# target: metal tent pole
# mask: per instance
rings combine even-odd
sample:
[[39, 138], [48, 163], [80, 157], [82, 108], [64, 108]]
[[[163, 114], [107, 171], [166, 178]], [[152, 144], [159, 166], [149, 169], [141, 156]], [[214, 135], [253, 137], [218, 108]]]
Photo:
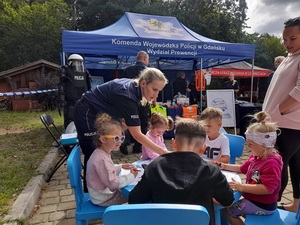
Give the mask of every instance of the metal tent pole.
[[253, 83], [254, 77], [254, 57], [252, 60], [251, 76], [251, 86], [250, 99], [250, 103], [252, 103], [253, 95], [253, 85], [254, 81]]
[[202, 113], [202, 75], [203, 61], [202, 60], [204, 59], [200, 58], [200, 113]]

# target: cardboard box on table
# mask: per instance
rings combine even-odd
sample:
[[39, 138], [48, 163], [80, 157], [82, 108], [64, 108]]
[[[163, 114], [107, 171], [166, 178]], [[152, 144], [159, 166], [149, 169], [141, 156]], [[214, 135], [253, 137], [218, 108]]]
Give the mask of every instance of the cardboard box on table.
[[194, 119], [196, 120], [198, 116], [198, 109], [197, 105], [191, 105], [187, 106], [182, 106], [182, 117], [185, 118], [189, 118]]
[[[176, 116], [187, 118], [197, 119], [198, 113], [198, 109], [197, 105], [192, 105], [190, 106], [180, 106], [170, 107], [166, 107], [167, 111], [167, 115], [172, 117], [174, 121], [176, 120]], [[174, 136], [174, 129], [176, 128], [173, 128], [173, 130], [164, 132], [164, 137], [166, 138], [173, 138]]]
[[[176, 120], [176, 116], [187, 118], [197, 119], [198, 113], [198, 109], [197, 105], [181, 106], [176, 106], [172, 107], [156, 105], [156, 107], [151, 108], [151, 113], [156, 112], [162, 113], [163, 115], [172, 117], [174, 121]], [[174, 136], [174, 128], [170, 131], [166, 131], [164, 134], [164, 138], [173, 138]]]

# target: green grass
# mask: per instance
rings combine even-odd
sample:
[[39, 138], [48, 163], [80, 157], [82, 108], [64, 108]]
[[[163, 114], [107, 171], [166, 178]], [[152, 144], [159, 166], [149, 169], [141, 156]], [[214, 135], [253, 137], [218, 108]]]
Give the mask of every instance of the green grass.
[[[0, 111], [0, 223], [9, 210], [14, 201], [32, 177], [36, 175], [36, 170], [50, 149], [53, 139], [48, 132], [42, 123], [39, 117], [43, 112], [20, 112]], [[51, 115], [59, 129], [63, 131], [63, 117], [60, 117], [57, 111], [50, 111], [45, 113], [47, 113]]]

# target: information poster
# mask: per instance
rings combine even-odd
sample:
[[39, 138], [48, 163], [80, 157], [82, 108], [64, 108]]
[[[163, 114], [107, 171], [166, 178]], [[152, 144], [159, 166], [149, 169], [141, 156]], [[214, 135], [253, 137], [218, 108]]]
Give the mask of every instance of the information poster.
[[220, 108], [223, 112], [222, 125], [224, 127], [236, 127], [235, 106], [234, 90], [232, 89], [228, 89], [224, 90], [220, 89], [221, 90], [208, 90], [206, 91], [207, 95], [207, 106], [210, 107]]

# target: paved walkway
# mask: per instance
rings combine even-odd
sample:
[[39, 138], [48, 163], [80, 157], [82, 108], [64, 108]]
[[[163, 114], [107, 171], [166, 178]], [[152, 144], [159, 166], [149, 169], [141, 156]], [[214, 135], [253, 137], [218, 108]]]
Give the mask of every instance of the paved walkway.
[[[75, 225], [75, 202], [73, 193], [69, 183], [68, 175], [66, 165], [63, 165], [53, 176], [50, 182], [46, 185], [41, 194], [40, 200], [36, 206], [34, 211], [31, 217], [28, 221], [28, 224], [51, 225]], [[141, 154], [131, 154], [131, 148], [129, 148], [129, 155], [124, 155], [119, 152], [112, 153], [112, 157], [115, 163], [130, 163], [135, 161], [139, 159]], [[284, 194], [282, 202], [287, 203], [292, 199], [292, 191], [291, 187], [290, 182]], [[101, 220], [89, 221], [89, 225], [95, 225], [102, 224]], [[248, 156], [247, 152], [243, 157], [237, 159], [237, 163], [243, 162]], [[166, 140], [167, 146], [170, 146], [170, 141]], [[242, 180], [244, 180], [244, 176], [242, 176]]]

